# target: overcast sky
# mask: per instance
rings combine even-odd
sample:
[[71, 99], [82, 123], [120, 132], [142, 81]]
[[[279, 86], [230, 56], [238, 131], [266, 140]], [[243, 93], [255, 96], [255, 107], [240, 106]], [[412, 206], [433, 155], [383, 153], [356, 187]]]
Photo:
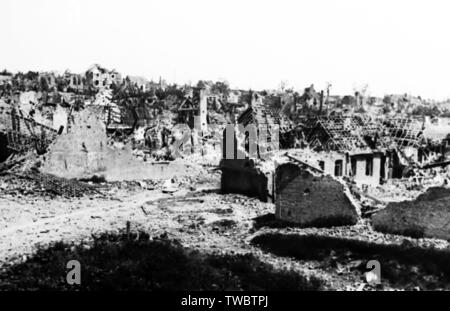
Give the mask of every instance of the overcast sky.
[[409, 93], [431, 98], [450, 97], [450, 10], [446, 0], [407, 1], [395, 0], [322, 0], [302, 1], [198, 0], [1, 0], [1, 25], [0, 66], [12, 70], [50, 70], [82, 72], [96, 62], [111, 69], [115, 68], [124, 74], [142, 75], [150, 79], [166, 78], [170, 82], [195, 82], [200, 79], [211, 80], [226, 79], [232, 86], [247, 89], [277, 88], [283, 79], [296, 89], [301, 89], [313, 83], [318, 90], [331, 81], [333, 94], [348, 94], [367, 82], [371, 95], [382, 95], [386, 93]]

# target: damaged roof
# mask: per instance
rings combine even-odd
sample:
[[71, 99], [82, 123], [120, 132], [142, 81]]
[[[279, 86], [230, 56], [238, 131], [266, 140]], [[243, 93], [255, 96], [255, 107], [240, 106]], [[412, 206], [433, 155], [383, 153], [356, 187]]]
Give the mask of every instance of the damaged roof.
[[189, 111], [198, 110], [198, 103], [196, 103], [192, 100], [189, 98], [185, 98], [187, 99], [184, 99], [178, 108], [178, 111]]
[[126, 100], [122, 100], [119, 104], [121, 119], [122, 123], [131, 126], [145, 126], [155, 118], [155, 106], [147, 104], [143, 99], [130, 98]]
[[281, 132], [287, 132], [293, 129], [293, 125], [292, 121], [287, 118], [281, 111], [281, 109], [276, 109], [269, 107], [266, 105], [253, 105], [241, 113], [241, 114], [238, 118], [238, 123], [247, 126], [248, 124], [263, 125], [263, 124], [270, 125], [278, 125]]
[[418, 120], [411, 118], [395, 118], [391, 119], [387, 119], [382, 122], [385, 136], [387, 137], [401, 147], [418, 147], [422, 144], [424, 137], [423, 133], [424, 129], [423, 121]]
[[329, 151], [329, 150], [347, 152], [358, 150], [366, 150], [383, 149], [387, 147], [380, 132], [379, 124], [371, 121], [360, 116], [331, 116], [333, 117], [318, 116], [307, 120], [304, 125], [305, 140], [309, 144], [311, 148]]
[[365, 150], [380, 151], [384, 150], [388, 148], [419, 147], [423, 140], [423, 132], [419, 123], [412, 119], [388, 119], [378, 120], [360, 115], [355, 115], [351, 116], [332, 116], [328, 117], [322, 116], [308, 119], [303, 126], [304, 128], [305, 139], [311, 148], [348, 152]]

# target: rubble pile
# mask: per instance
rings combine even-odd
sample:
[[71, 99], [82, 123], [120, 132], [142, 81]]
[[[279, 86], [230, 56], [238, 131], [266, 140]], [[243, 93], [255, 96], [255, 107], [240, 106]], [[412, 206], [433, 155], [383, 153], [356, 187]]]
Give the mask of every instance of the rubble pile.
[[386, 208], [377, 213], [372, 216], [373, 225], [376, 231], [398, 234], [419, 238], [424, 237], [436, 238], [450, 240], [450, 189], [440, 188], [430, 188], [428, 191], [421, 195], [415, 200], [392, 203], [388, 204]]
[[93, 187], [80, 181], [62, 178], [47, 174], [39, 173], [34, 173], [23, 177], [30, 179], [34, 182], [37, 189], [57, 195], [67, 197], [81, 197], [81, 196], [98, 194], [98, 191]]
[[[167, 86], [139, 79], [122, 78], [119, 73], [95, 65], [83, 76], [66, 73], [60, 78], [50, 73], [39, 74], [34, 86], [12, 92], [12, 84], [0, 96], [0, 217], [0, 238], [0, 251], [11, 249], [4, 237], [13, 231], [26, 243], [56, 240], [69, 237], [74, 241], [95, 231], [116, 230], [132, 226], [143, 228], [149, 233], [175, 236], [184, 245], [206, 252], [250, 252], [266, 262], [304, 272], [304, 265], [337, 281], [345, 269], [338, 265], [339, 272], [323, 269], [323, 263], [268, 254], [249, 242], [257, 233], [292, 234], [306, 242], [304, 235], [321, 237], [323, 248], [330, 252], [325, 261], [334, 261], [333, 249], [327, 250], [328, 241], [340, 240], [344, 258], [347, 245], [363, 240], [371, 245], [394, 244], [399, 249], [409, 243], [448, 248], [448, 242], [434, 239], [450, 240], [450, 136], [439, 135], [440, 140], [431, 140], [424, 135], [425, 119], [400, 116], [373, 116], [349, 107], [332, 110], [325, 99], [311, 87], [302, 95], [234, 90], [219, 91], [204, 80], [202, 86]], [[361, 262], [348, 264], [360, 268]]]
[[10, 174], [4, 177], [0, 181], [0, 188], [3, 194], [16, 195], [20, 194], [23, 195], [43, 195], [48, 194], [70, 198], [86, 196], [91, 196], [99, 194], [99, 191], [94, 187], [88, 184], [75, 180], [71, 180], [37, 172], [27, 172], [25, 173], [15, 174]]

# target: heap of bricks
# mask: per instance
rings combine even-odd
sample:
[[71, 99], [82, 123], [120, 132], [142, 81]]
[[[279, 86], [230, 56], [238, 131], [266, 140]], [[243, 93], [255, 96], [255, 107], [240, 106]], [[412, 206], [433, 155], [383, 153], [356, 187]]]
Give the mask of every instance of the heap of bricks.
[[71, 179], [67, 179], [54, 176], [48, 174], [38, 173], [34, 173], [29, 177], [33, 179], [37, 186], [43, 190], [62, 196], [67, 197], [79, 197], [90, 194], [94, 194], [98, 192], [94, 187], [79, 181]]

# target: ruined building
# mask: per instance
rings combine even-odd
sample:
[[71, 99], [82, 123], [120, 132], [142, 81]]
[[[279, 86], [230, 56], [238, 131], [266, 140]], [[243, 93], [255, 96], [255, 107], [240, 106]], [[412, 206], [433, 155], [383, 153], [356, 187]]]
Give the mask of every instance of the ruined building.
[[[279, 146], [276, 146], [277, 149], [284, 149], [293, 147], [294, 141], [293, 123], [282, 113], [281, 109], [277, 109], [273, 107], [265, 105], [261, 96], [255, 93], [253, 93], [250, 107], [241, 113], [237, 120], [238, 125], [242, 125], [245, 131], [249, 125], [254, 125], [257, 130], [256, 136], [267, 135], [267, 142], [270, 143], [273, 139], [275, 143], [279, 143]], [[250, 134], [247, 130], [245, 134], [247, 141]], [[259, 146], [258, 151], [265, 146]]]
[[122, 82], [122, 77], [117, 71], [104, 68], [97, 64], [95, 64], [87, 70], [85, 75], [86, 79], [86, 83], [90, 86], [92, 86], [97, 89], [109, 87], [113, 84], [118, 85]]
[[179, 107], [178, 110], [178, 123], [183, 124], [187, 124], [191, 129], [195, 128], [203, 132], [207, 131], [208, 120], [207, 107], [207, 97], [204, 89], [198, 88], [194, 88], [192, 97], [186, 97]]
[[391, 160], [391, 154], [387, 145], [385, 144], [378, 125], [362, 118], [358, 116], [347, 117], [339, 116], [337, 117], [318, 117], [309, 119], [304, 126], [304, 138], [309, 148], [315, 151], [317, 158], [317, 165], [327, 174], [337, 177], [351, 177], [356, 183], [375, 186], [379, 184], [382, 179], [387, 179], [393, 167]]
[[282, 220], [298, 224], [302, 226], [325, 226], [352, 225], [356, 223], [358, 218], [357, 212], [351, 201], [348, 189], [345, 185], [329, 175], [325, 175], [320, 171], [301, 163], [290, 162], [280, 165], [276, 168], [275, 180], [276, 194], [276, 209], [275, 214], [276, 218]]
[[287, 118], [277, 111], [264, 106], [262, 102], [262, 98], [256, 94], [253, 94], [251, 106], [247, 109], [239, 116], [237, 125], [228, 125], [223, 134], [223, 158], [220, 163], [222, 174], [221, 184], [223, 192], [233, 192], [242, 193], [257, 197], [264, 201], [273, 201], [274, 197], [273, 192], [273, 171], [264, 171], [254, 163], [262, 159], [268, 159], [274, 151], [281, 149], [290, 147], [292, 144], [290, 133], [294, 130], [292, 124]]

